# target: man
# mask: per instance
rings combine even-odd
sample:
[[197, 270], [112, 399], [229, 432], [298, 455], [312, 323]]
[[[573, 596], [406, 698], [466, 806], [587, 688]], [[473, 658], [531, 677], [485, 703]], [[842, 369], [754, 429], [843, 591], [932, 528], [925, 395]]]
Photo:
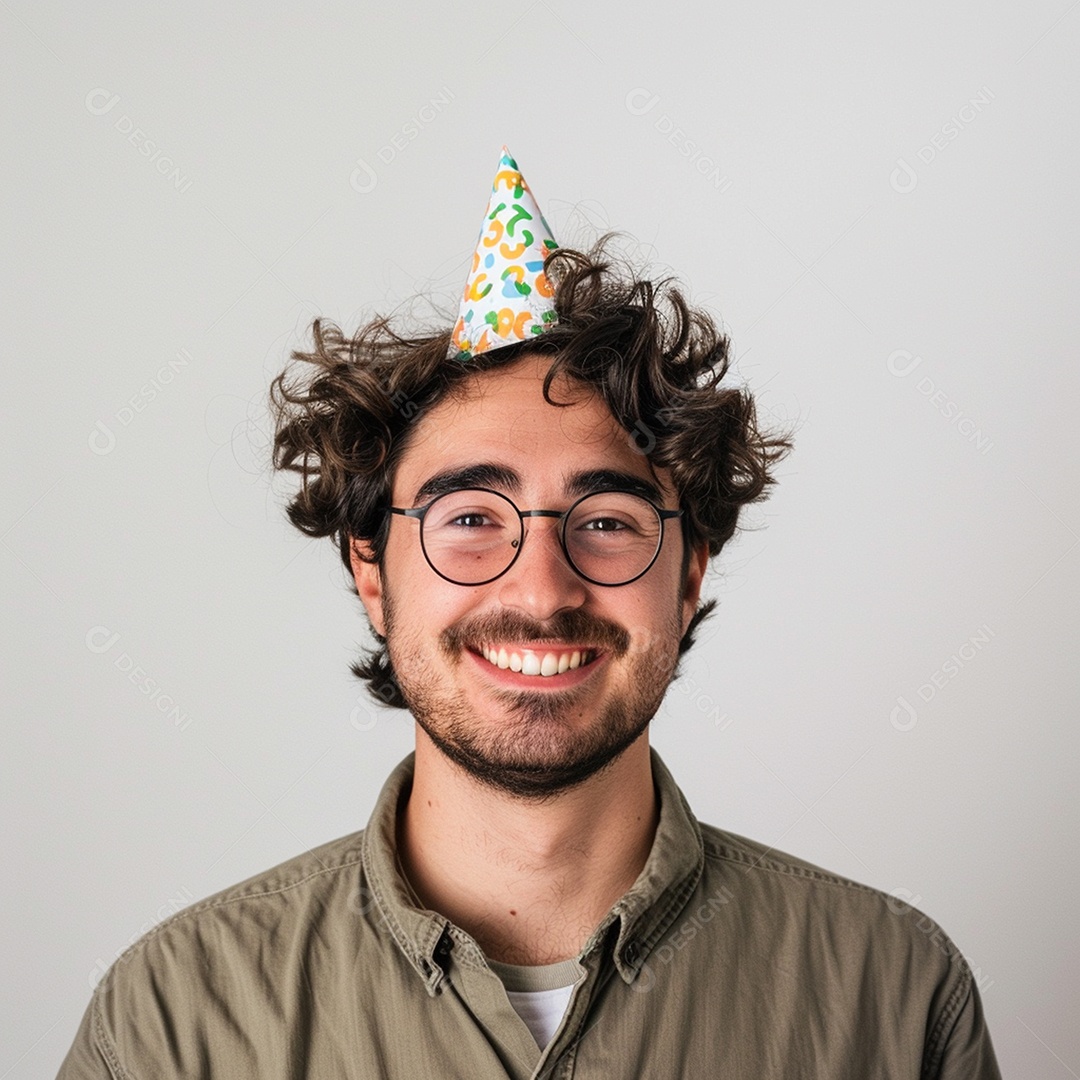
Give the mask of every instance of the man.
[[304, 374], [276, 380], [277, 464], [302, 476], [289, 516], [306, 534], [336, 536], [380, 646], [353, 669], [385, 704], [408, 707], [416, 722], [416, 750], [388, 779], [367, 829], [319, 848], [176, 915], [126, 952], [96, 991], [61, 1078], [478, 1077], [668, 1077], [991, 1078], [999, 1076], [972, 974], [950, 941], [892, 898], [698, 821], [648, 740], [647, 728], [707, 606], [698, 603], [707, 562], [733, 534], [741, 506], [763, 496], [789, 441], [759, 431], [750, 395], [721, 384], [728, 365], [726, 338], [666, 284], [639, 280], [593, 256], [557, 249], [514, 162], [505, 151], [455, 331], [406, 338], [378, 319], [351, 341], [316, 322], [314, 352], [297, 355]]

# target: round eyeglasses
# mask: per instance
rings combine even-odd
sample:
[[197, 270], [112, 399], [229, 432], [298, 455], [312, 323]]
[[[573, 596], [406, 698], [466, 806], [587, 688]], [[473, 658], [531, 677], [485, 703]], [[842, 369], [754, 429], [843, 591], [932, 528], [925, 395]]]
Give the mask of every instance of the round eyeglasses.
[[506, 496], [488, 489], [476, 488], [451, 491], [418, 508], [388, 507], [389, 512], [419, 520], [422, 551], [434, 572], [451, 583], [470, 586], [488, 584], [507, 572], [519, 556], [525, 537], [525, 517], [546, 517], [559, 519], [558, 535], [566, 560], [579, 576], [595, 585], [614, 586], [629, 584], [647, 572], [657, 558], [663, 541], [664, 521], [683, 516], [683, 510], [663, 510], [638, 494], [619, 490], [588, 493], [565, 510], [521, 510]]

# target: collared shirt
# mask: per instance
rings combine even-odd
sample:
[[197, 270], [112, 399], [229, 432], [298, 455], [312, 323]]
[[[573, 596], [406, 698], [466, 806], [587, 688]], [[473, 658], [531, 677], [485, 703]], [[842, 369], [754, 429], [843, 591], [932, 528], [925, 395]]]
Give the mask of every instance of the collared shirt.
[[116, 961], [95, 992], [58, 1080], [298, 1080], [302, 1078], [552, 1078], [829, 1078], [833, 1080], [1000, 1080], [972, 970], [935, 922], [892, 897], [698, 821], [656, 751], [651, 754], [661, 816], [646, 865], [632, 887], [607, 913], [576, 958], [583, 972], [552, 1041], [541, 1051], [473, 937], [419, 903], [400, 872], [395, 842], [398, 809], [411, 788], [412, 754], [387, 779], [366, 830], [324, 845], [180, 912], [144, 936]]

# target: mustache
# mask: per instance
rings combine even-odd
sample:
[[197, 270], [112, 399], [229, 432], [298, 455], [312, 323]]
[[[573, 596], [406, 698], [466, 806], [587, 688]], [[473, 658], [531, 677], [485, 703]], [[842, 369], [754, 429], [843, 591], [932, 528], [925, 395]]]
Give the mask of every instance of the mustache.
[[501, 611], [463, 619], [442, 631], [440, 638], [441, 647], [453, 657], [467, 647], [490, 641], [509, 640], [520, 642], [563, 640], [569, 643], [587, 644], [621, 656], [630, 649], [630, 633], [614, 622], [576, 610], [558, 612], [553, 618], [545, 622], [533, 620], [519, 612]]

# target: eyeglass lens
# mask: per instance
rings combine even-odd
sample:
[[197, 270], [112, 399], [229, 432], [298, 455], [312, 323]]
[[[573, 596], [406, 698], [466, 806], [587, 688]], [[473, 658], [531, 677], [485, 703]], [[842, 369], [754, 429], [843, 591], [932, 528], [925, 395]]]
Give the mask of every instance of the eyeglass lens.
[[[423, 518], [421, 538], [425, 553], [434, 569], [449, 580], [462, 584], [479, 584], [495, 578], [511, 565], [523, 539], [523, 523], [512, 501], [495, 493], [464, 489], [446, 494], [433, 502]], [[566, 520], [563, 533], [566, 552], [573, 566], [588, 579], [603, 584], [621, 584], [641, 575], [655, 557], [661, 540], [661, 522], [654, 507], [642, 497], [620, 492], [598, 492], [578, 502]]]

